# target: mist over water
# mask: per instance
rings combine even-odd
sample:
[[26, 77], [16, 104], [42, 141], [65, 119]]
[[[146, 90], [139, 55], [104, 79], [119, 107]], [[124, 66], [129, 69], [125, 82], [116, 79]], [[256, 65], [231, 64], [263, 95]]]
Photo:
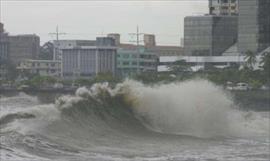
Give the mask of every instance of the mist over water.
[[211, 159], [218, 160], [249, 160], [269, 160], [269, 112], [262, 113], [241, 111], [234, 103], [233, 98], [221, 88], [208, 81], [199, 79], [176, 83], [155, 85], [150, 86], [131, 80], [118, 84], [113, 88], [107, 83], [95, 84], [89, 89], [83, 87], [78, 89], [75, 95], [65, 95], [57, 99], [54, 104], [43, 104], [34, 97], [23, 94], [12, 97], [4, 97], [0, 99], [0, 107], [1, 113], [0, 117], [1, 157], [5, 160], [56, 160], [171, 160], [192, 160], [196, 159], [207, 160]]

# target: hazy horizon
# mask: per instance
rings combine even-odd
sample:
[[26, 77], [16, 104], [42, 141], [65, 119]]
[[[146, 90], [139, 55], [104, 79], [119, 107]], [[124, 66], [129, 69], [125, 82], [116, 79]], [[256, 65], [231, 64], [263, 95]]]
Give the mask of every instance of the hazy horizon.
[[73, 1], [6, 1], [1, 0], [1, 22], [3, 22], [5, 26], [5, 30], [12, 35], [21, 34], [35, 34], [39, 35], [41, 39], [41, 43], [55, 39], [55, 36], [49, 35], [49, 33], [55, 32], [56, 26], [59, 25], [59, 31], [67, 34], [65, 35], [61, 35], [59, 39], [94, 39], [98, 36], [104, 36], [109, 33], [121, 33], [121, 43], [127, 43], [134, 39], [128, 34], [135, 32], [137, 24], [140, 28], [140, 32], [145, 33], [155, 34], [157, 43], [161, 45], [180, 45], [180, 39], [183, 37], [184, 17], [189, 15], [206, 14], [208, 10], [208, 0], [178, 1], [95, 1], [81, 1], [77, 2]]

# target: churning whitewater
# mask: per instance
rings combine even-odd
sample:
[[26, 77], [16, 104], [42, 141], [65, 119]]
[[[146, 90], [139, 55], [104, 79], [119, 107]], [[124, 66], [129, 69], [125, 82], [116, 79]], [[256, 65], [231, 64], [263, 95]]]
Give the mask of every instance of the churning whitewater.
[[55, 103], [45, 104], [39, 101], [37, 97], [30, 96], [23, 93], [10, 97], [0, 97], [0, 135], [1, 139], [0, 160], [22, 160], [26, 161], [33, 160], [83, 160], [125, 160], [129, 161], [146, 160], [162, 161], [167, 160], [219, 160], [226, 161], [269, 160], [269, 112], [242, 111], [235, 105], [232, 97], [221, 88], [205, 80], [194, 80], [176, 83], [148, 86], [136, 81], [126, 80], [125, 82], [118, 84], [113, 88], [106, 83], [96, 84], [89, 89], [83, 87], [78, 89], [75, 95], [65, 95], [56, 99]]

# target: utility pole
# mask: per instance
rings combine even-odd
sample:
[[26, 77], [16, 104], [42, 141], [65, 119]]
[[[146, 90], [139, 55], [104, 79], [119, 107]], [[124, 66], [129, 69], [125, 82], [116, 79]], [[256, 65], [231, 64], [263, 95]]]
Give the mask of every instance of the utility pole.
[[[56, 37], [56, 45], [54, 45], [54, 47], [53, 60], [56, 60], [56, 57], [57, 55], [59, 60], [59, 44], [60, 46], [59, 41], [59, 37], [60, 35], [64, 35], [67, 33], [60, 33], [59, 31], [58, 24], [56, 27], [56, 32], [52, 33], [49, 33], [49, 35], [55, 35]], [[63, 77], [63, 68], [62, 53], [60, 58], [61, 64], [61, 77]]]
[[136, 42], [137, 50], [137, 73], [139, 73], [140, 69], [139, 58], [140, 60], [140, 42], [142, 42], [142, 40], [140, 40], [140, 36], [145, 34], [139, 32], [139, 27], [137, 24], [137, 28], [136, 33], [131, 33], [128, 35], [134, 36], [135, 34], [136, 38], [136, 41], [129, 41], [132, 42]]
[[56, 37], [57, 46], [59, 46], [59, 36], [62, 35], [66, 35], [66, 33], [60, 33], [59, 30], [58, 26], [56, 26], [56, 32], [50, 33], [48, 34], [51, 35], [55, 35]]

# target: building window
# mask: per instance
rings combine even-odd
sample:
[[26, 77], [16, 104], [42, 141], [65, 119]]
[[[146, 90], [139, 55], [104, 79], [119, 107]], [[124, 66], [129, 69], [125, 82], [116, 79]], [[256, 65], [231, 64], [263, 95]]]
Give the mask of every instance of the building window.
[[129, 62], [125, 61], [124, 60], [123, 65], [129, 65]]
[[127, 54], [123, 55], [123, 58], [129, 58], [129, 56], [130, 55]]
[[137, 65], [137, 62], [134, 62], [133, 60], [132, 65]]

